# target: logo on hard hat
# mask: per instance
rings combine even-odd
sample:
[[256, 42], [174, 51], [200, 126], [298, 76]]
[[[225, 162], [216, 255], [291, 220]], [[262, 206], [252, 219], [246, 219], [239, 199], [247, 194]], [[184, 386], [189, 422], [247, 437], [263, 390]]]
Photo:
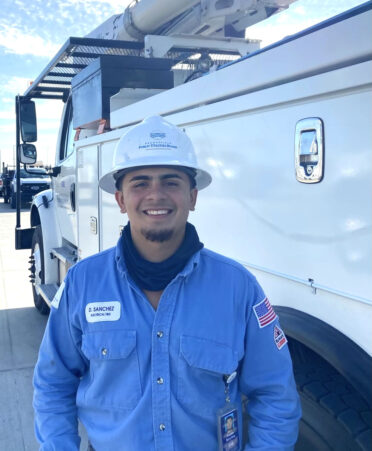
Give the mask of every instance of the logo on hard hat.
[[164, 139], [166, 137], [166, 133], [162, 132], [153, 132], [149, 134], [152, 139]]

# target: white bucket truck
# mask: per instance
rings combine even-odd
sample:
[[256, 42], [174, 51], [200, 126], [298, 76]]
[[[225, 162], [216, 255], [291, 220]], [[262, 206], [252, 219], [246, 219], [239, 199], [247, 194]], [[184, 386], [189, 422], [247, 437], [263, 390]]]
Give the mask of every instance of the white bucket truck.
[[31, 207], [31, 229], [21, 229], [18, 210], [16, 248], [31, 248], [31, 278], [36, 308], [45, 313], [68, 268], [80, 259], [115, 245], [127, 217], [120, 214], [113, 197], [98, 189], [98, 178], [110, 169], [115, 146], [121, 136], [146, 116], [160, 114], [184, 129], [195, 144], [199, 159], [213, 176], [213, 184], [199, 198], [200, 207], [191, 218], [206, 246], [238, 260], [256, 275], [273, 303], [288, 337], [304, 414], [297, 450], [371, 450], [371, 390], [372, 320], [371, 215], [372, 6], [371, 1], [261, 50], [256, 43], [242, 39], [245, 27], [288, 6], [291, 1], [272, 0], [190, 1], [142, 0], [108, 21], [85, 38], [70, 38], [25, 94], [17, 97], [17, 144], [20, 163], [32, 163], [35, 158], [36, 123], [32, 98], [62, 99], [65, 103], [52, 178], [52, 189], [36, 196]]

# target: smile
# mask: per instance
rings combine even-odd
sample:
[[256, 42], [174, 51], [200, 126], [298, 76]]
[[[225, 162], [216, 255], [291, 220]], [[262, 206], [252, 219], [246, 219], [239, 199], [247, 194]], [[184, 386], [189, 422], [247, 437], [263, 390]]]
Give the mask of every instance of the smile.
[[159, 210], [145, 210], [144, 213], [150, 216], [165, 215], [171, 213], [171, 210], [166, 209], [163, 209]]

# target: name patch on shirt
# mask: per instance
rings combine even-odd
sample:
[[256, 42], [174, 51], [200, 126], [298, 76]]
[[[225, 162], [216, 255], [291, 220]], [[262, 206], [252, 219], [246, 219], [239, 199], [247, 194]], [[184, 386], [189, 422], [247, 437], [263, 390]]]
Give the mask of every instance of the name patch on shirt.
[[59, 287], [50, 305], [56, 309], [60, 308], [59, 307], [60, 300], [65, 286], [65, 284], [63, 281], [62, 283]]
[[254, 312], [258, 322], [259, 327], [262, 328], [268, 325], [274, 321], [277, 317], [275, 312], [268, 299], [266, 297], [264, 300], [254, 306], [253, 307]]
[[110, 302], [98, 302], [88, 303], [85, 309], [85, 313], [87, 321], [91, 323], [95, 322], [106, 321], [116, 321], [120, 319], [121, 311], [121, 306], [120, 302], [116, 301], [112, 301]]

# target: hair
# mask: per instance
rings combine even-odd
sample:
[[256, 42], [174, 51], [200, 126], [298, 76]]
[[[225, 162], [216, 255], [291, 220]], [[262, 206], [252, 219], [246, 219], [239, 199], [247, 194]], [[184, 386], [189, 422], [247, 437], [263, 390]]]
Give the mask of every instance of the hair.
[[[169, 166], [165, 165], [160, 167], [170, 167], [175, 168], [183, 172], [189, 177], [190, 185], [190, 189], [194, 189], [196, 186], [196, 179], [195, 181], [196, 174], [196, 170], [192, 168], [181, 166], [175, 166], [169, 165], [171, 166]], [[115, 184], [116, 190], [120, 191], [122, 186], [122, 182], [126, 174], [134, 170], [138, 169], [138, 167], [133, 167], [135, 168], [125, 169], [121, 170], [114, 174]], [[155, 167], [153, 166], [147, 166], [150, 167]]]
[[121, 171], [115, 174], [114, 175], [115, 183], [115, 187], [117, 191], [119, 191], [121, 190], [122, 182], [126, 173], [125, 171]]

